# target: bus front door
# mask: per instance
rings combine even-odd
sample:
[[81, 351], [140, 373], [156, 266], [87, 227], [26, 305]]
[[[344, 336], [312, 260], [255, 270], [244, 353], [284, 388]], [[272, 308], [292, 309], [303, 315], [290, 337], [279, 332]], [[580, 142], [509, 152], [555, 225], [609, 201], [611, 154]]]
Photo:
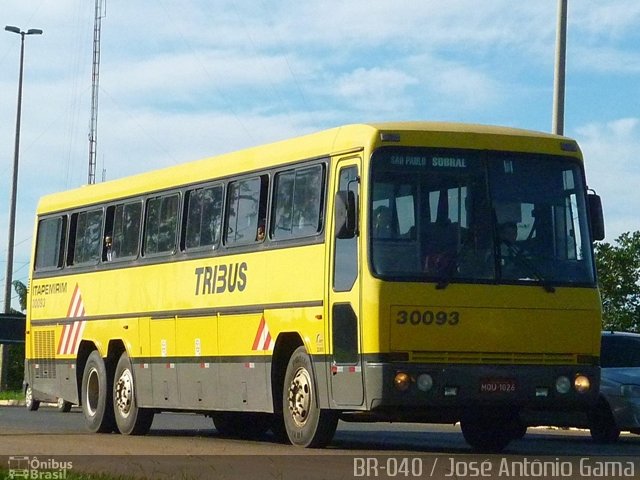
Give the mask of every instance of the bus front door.
[[[332, 398], [336, 405], [344, 405], [355, 406], [364, 404], [364, 397], [360, 329], [360, 296], [359, 265], [361, 260], [358, 245], [357, 227], [351, 238], [338, 238], [334, 224], [331, 255], [331, 283], [329, 287], [329, 325], [332, 350], [330, 372]], [[354, 193], [356, 209], [359, 202], [359, 156], [340, 160], [334, 191], [334, 199], [337, 191]], [[355, 217], [357, 223], [358, 216], [357, 211]]]

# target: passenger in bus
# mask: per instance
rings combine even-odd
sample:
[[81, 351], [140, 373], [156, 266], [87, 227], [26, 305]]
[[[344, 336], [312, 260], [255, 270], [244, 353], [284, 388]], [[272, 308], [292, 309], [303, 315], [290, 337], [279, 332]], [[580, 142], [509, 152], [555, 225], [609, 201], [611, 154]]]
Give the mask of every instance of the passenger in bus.
[[392, 222], [392, 217], [391, 210], [386, 206], [379, 206], [374, 210], [373, 233], [374, 238], [381, 239], [386, 239], [394, 237]]
[[518, 278], [521, 272], [517, 257], [522, 253], [520, 249], [516, 244], [518, 230], [516, 222], [508, 221], [500, 224], [498, 228], [498, 233], [499, 243], [498, 250], [500, 254], [500, 263], [503, 276], [510, 278]]
[[258, 226], [257, 231], [256, 237], [256, 241], [261, 242], [264, 240], [265, 236], [265, 221], [261, 220]]
[[113, 259], [114, 254], [112, 246], [113, 242], [112, 241], [112, 237], [110, 236], [105, 236], [104, 241], [104, 245], [105, 255], [106, 261], [112, 261]]
[[514, 246], [517, 239], [517, 234], [518, 232], [516, 223], [509, 221], [510, 222], [505, 222], [500, 225], [498, 230], [499, 238], [502, 244], [506, 244], [508, 246]]

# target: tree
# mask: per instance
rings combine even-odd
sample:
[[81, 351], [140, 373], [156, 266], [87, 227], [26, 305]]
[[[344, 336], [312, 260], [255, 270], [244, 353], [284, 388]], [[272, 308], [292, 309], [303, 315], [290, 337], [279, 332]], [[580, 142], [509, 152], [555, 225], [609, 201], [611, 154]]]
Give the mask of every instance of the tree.
[[17, 280], [11, 283], [19, 297], [20, 307], [22, 311], [26, 311], [27, 295], [27, 286]]
[[[6, 383], [8, 390], [20, 390], [22, 386], [24, 370], [25, 344], [20, 344], [6, 345], [7, 351]], [[19, 297], [20, 305], [22, 311], [26, 311], [27, 293], [27, 288], [21, 281], [14, 281], [12, 284]]]
[[606, 242], [595, 244], [595, 254], [599, 280], [599, 284], [603, 308], [603, 328], [605, 329], [640, 332], [640, 231], [623, 233], [615, 240], [613, 245]]

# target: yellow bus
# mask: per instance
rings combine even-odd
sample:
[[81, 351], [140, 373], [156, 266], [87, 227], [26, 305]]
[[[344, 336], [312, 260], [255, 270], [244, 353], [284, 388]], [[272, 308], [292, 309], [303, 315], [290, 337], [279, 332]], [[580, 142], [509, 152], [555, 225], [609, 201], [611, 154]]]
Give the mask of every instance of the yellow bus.
[[288, 140], [43, 197], [37, 209], [28, 301], [25, 384], [29, 408], [48, 398], [81, 405], [90, 431], [146, 434], [156, 412], [182, 410], [211, 415], [216, 428], [225, 435], [254, 436], [271, 430], [277, 439], [304, 447], [324, 446], [332, 440], [338, 420], [460, 423], [466, 440], [475, 449], [499, 451], [520, 432], [523, 411], [565, 412], [585, 409], [598, 394], [601, 315], [591, 243], [604, 235], [599, 198], [587, 191], [581, 153], [575, 141], [564, 137], [508, 128], [442, 123], [412, 122], [346, 126]]

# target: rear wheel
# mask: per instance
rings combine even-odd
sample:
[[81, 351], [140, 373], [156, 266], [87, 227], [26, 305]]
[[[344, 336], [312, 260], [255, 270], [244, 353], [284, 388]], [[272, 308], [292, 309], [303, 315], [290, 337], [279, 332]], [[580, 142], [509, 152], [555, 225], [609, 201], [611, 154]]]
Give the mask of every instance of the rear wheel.
[[66, 413], [70, 411], [72, 406], [72, 403], [64, 400], [63, 398], [58, 398], [57, 403], [57, 410], [61, 412]]
[[131, 362], [126, 352], [123, 352], [118, 362], [115, 372], [114, 378], [113, 395], [114, 415], [118, 430], [123, 434], [132, 435], [145, 435], [149, 430], [153, 421], [154, 414], [153, 410], [139, 407], [136, 399], [134, 377]]
[[315, 386], [311, 361], [304, 347], [298, 347], [293, 353], [288, 364], [284, 379], [283, 398], [283, 410], [284, 426], [289, 439], [293, 445], [304, 447], [324, 447], [330, 442], [337, 428], [338, 412], [320, 408]]
[[35, 399], [33, 394], [33, 390], [31, 386], [28, 386], [25, 392], [25, 405], [28, 411], [37, 411], [40, 405], [40, 401]]
[[114, 431], [115, 424], [111, 391], [112, 391], [112, 381], [108, 376], [105, 364], [98, 351], [94, 350], [89, 356], [84, 369], [81, 388], [81, 396], [82, 410], [85, 418], [85, 422], [89, 430], [95, 433], [108, 433]]

